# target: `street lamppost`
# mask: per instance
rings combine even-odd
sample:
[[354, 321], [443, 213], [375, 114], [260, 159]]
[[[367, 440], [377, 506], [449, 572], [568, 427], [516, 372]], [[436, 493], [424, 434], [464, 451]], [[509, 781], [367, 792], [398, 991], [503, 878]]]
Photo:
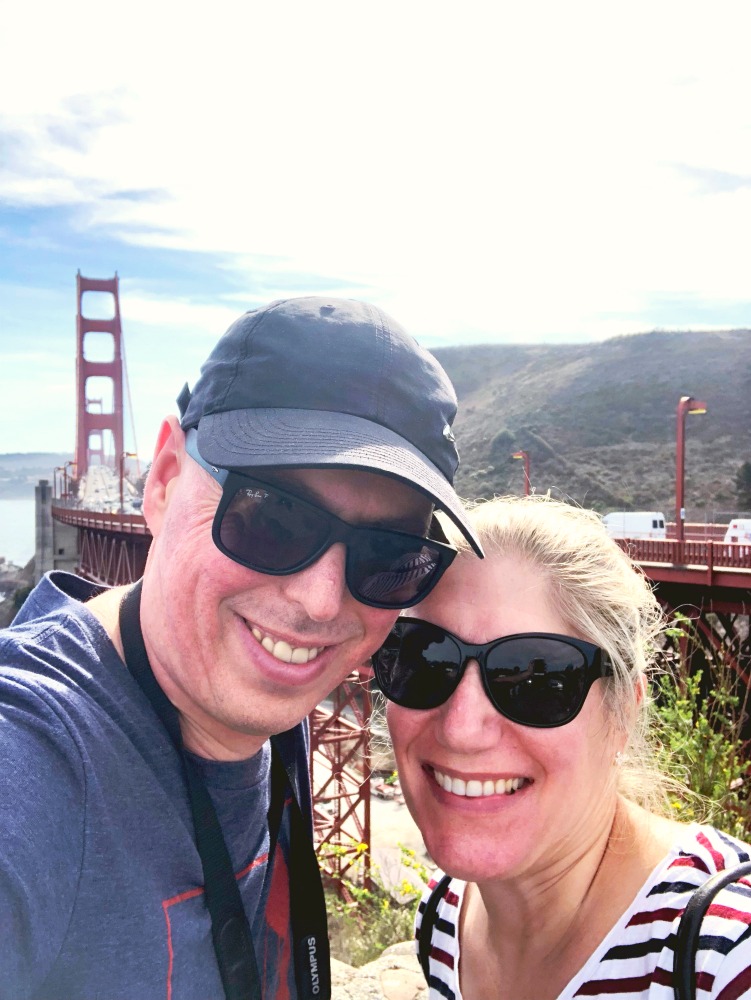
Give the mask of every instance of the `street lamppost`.
[[[67, 470], [69, 466], [72, 467], [76, 465], [75, 460], [69, 460], [64, 463], [63, 469], [64, 479], [64, 495], [67, 499], [68, 495], [68, 475]], [[74, 478], [71, 474], [71, 480]]]
[[120, 514], [124, 514], [123, 484], [124, 474], [124, 460], [131, 457], [133, 458], [137, 457], [135, 453], [125, 451], [121, 453], [119, 461], [119, 489], [120, 501], [119, 510]]
[[676, 537], [679, 542], [684, 541], [684, 527], [685, 517], [684, 494], [685, 454], [685, 424], [687, 414], [703, 414], [707, 412], [706, 403], [695, 399], [690, 396], [682, 396], [677, 407], [676, 438], [676, 485], [675, 489], [676, 501]]
[[522, 449], [512, 454], [512, 459], [520, 459], [524, 461], [524, 470], [525, 482], [524, 495], [527, 496], [530, 492], [530, 462], [528, 453]]

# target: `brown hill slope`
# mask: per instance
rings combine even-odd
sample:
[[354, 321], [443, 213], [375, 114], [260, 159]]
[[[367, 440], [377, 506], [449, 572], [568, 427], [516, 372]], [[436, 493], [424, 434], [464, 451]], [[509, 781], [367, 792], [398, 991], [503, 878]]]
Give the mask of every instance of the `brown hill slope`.
[[740, 463], [751, 459], [751, 334], [749, 330], [717, 332], [651, 333], [623, 336], [592, 344], [562, 345], [487, 345], [437, 349], [435, 353], [454, 382], [460, 402], [456, 431], [462, 460], [457, 489], [469, 498], [523, 490], [523, 464], [510, 458], [512, 450], [525, 449], [530, 455], [532, 485], [538, 493], [548, 489], [595, 509], [663, 509], [671, 520], [674, 512], [676, 408], [681, 395], [690, 395], [707, 402], [708, 414], [687, 417], [685, 490], [688, 516], [707, 517], [738, 509], [733, 480]]

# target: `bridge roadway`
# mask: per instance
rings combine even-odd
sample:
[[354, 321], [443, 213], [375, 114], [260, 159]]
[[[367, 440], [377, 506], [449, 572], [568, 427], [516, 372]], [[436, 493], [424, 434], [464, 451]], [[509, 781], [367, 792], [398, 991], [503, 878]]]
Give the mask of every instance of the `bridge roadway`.
[[[668, 538], [643, 540], [623, 539], [618, 543], [631, 556], [654, 586], [656, 595], [669, 615], [679, 611], [692, 619], [706, 646], [722, 656], [745, 682], [751, 684], [751, 546], [723, 542], [726, 525], [690, 524], [685, 525], [686, 540], [677, 541], [673, 525], [668, 525]], [[79, 528], [79, 572], [89, 579], [108, 586], [136, 581], [143, 573], [151, 535], [142, 514], [87, 510], [57, 501], [52, 510], [54, 518]]]
[[[654, 586], [657, 597], [669, 615], [678, 610], [692, 619], [707, 645], [722, 655], [743, 680], [751, 684], [751, 546], [723, 542], [726, 525], [690, 524], [685, 525], [685, 541], [676, 540], [674, 525], [668, 525], [668, 538], [643, 540], [623, 539], [618, 543], [631, 556]], [[52, 510], [54, 518], [79, 528], [79, 572], [89, 579], [108, 586], [136, 581], [143, 573], [151, 535], [142, 514], [87, 510], [57, 501]]]
[[[726, 525], [696, 524], [685, 525], [686, 540], [679, 542], [674, 537], [674, 525], [668, 525], [668, 539], [639, 540], [623, 539], [618, 542], [640, 566], [648, 578], [658, 584], [671, 583], [699, 585], [703, 587], [748, 591], [751, 598], [751, 546], [723, 543]], [[80, 556], [79, 571], [83, 576], [103, 584], [114, 585], [132, 582], [142, 575], [151, 535], [142, 513], [116, 513], [110, 484], [99, 484], [98, 480], [93, 480], [91, 497], [98, 495], [96, 490], [106, 490], [108, 510], [96, 510], [55, 500], [52, 509], [53, 518], [80, 529]]]

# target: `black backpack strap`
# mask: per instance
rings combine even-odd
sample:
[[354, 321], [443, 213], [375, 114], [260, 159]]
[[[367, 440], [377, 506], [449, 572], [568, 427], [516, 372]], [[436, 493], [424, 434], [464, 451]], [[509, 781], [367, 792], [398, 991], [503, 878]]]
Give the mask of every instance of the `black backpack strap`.
[[696, 1000], [696, 987], [695, 961], [702, 921], [713, 899], [724, 887], [751, 873], [751, 861], [747, 861], [717, 873], [694, 891], [681, 918], [676, 936], [674, 959], [673, 983], [675, 1000]]
[[435, 924], [438, 906], [446, 892], [452, 876], [444, 875], [437, 884], [426, 902], [421, 921], [418, 938], [418, 956], [426, 981], [429, 985], [429, 961], [433, 928]]

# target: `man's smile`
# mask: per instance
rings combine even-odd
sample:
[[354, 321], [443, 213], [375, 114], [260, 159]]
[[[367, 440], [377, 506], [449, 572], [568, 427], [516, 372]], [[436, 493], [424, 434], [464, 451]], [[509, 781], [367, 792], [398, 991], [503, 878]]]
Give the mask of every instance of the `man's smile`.
[[285, 640], [276, 638], [255, 626], [247, 625], [251, 632], [260, 645], [275, 658], [285, 663], [304, 664], [314, 659], [326, 646], [293, 646]]

